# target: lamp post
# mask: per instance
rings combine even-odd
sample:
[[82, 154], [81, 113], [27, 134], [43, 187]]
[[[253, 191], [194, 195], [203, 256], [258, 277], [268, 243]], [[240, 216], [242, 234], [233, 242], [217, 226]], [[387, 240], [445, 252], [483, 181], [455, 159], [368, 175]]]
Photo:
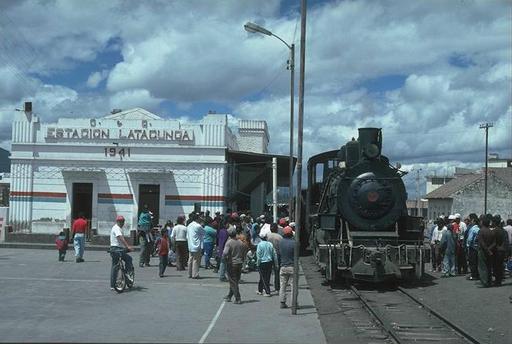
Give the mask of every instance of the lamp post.
[[[290, 52], [290, 59], [288, 60], [288, 64], [287, 69], [290, 70], [290, 131], [289, 154], [289, 203], [288, 201], [290, 218], [291, 218], [291, 213], [293, 206], [293, 189], [292, 185], [293, 175], [293, 143], [294, 121], [294, 75], [295, 45], [293, 44], [290, 45], [281, 38], [270, 31], [256, 24], [248, 22], [244, 26], [245, 30], [251, 33], [260, 33], [265, 35], [272, 36], [276, 38], [286, 45]], [[277, 222], [277, 218], [273, 220]]]

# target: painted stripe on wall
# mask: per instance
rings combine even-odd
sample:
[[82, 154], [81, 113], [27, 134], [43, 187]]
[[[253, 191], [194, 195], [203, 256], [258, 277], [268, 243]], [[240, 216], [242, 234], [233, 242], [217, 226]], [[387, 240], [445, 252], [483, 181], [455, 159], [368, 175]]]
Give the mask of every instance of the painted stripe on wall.
[[133, 194], [121, 194], [103, 193], [99, 193], [98, 196], [98, 203], [101, 204], [133, 204]]
[[48, 192], [35, 192], [15, 191], [10, 191], [10, 196], [32, 197], [43, 197], [60, 198], [64, 198], [68, 195], [66, 193]]
[[165, 198], [166, 201], [194, 201], [198, 202], [205, 201], [225, 201], [225, 197], [223, 196], [211, 196], [191, 195], [166, 195]]
[[174, 201], [166, 200], [165, 202], [165, 206], [193, 206], [196, 204], [194, 203], [199, 203], [203, 206], [221, 207], [225, 206], [223, 201], [209, 201], [208, 203], [204, 202], [184, 201]]
[[133, 198], [133, 194], [120, 194], [102, 193], [98, 193], [98, 198], [107, 199], [128, 199], [132, 200]]
[[114, 199], [98, 198], [98, 203], [101, 204], [133, 204], [133, 200], [131, 199]]
[[11, 191], [10, 194], [10, 201], [36, 202], [46, 202], [61, 203], [65, 203], [67, 194], [66, 193], [48, 192], [33, 192], [15, 191]]

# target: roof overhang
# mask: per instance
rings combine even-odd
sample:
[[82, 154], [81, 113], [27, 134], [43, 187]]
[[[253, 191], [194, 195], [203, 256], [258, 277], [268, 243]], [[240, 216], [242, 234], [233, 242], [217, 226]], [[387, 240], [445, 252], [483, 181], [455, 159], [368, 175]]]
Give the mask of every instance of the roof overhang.
[[[289, 187], [289, 168], [290, 160], [289, 156], [273, 154], [258, 153], [237, 151], [226, 149], [226, 157], [228, 162], [231, 161], [237, 164], [247, 166], [251, 166], [260, 167], [264, 164], [269, 164], [270, 167], [272, 163], [272, 158], [277, 158], [277, 168], [278, 186], [283, 187]], [[297, 158], [293, 156], [293, 169], [295, 169]]]

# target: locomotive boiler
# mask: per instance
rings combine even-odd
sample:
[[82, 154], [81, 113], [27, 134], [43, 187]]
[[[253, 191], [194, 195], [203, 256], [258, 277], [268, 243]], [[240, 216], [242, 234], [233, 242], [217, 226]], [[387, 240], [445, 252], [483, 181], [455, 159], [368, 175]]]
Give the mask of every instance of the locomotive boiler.
[[327, 280], [334, 280], [337, 276], [345, 279], [378, 282], [390, 280], [412, 280], [422, 278], [427, 248], [423, 244], [421, 218], [408, 216], [406, 206], [407, 194], [402, 178], [405, 173], [389, 163], [389, 159], [382, 154], [382, 131], [378, 128], [359, 128], [359, 137], [348, 142], [338, 150], [321, 153], [308, 160], [308, 188], [306, 200], [306, 226], [310, 234], [310, 244], [317, 262], [324, 270]]

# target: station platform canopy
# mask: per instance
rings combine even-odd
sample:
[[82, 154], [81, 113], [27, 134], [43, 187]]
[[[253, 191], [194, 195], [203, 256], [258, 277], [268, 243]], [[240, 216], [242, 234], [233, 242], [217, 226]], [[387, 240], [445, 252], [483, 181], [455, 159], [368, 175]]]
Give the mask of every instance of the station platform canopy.
[[[278, 187], [289, 187], [289, 156], [272, 154], [246, 152], [227, 150], [226, 155], [228, 166], [228, 199], [231, 201], [240, 202], [245, 198], [249, 197], [254, 190], [264, 185], [264, 193], [271, 193], [272, 183], [272, 158], [277, 157], [277, 181]], [[295, 168], [297, 159], [293, 156], [293, 167]]]

